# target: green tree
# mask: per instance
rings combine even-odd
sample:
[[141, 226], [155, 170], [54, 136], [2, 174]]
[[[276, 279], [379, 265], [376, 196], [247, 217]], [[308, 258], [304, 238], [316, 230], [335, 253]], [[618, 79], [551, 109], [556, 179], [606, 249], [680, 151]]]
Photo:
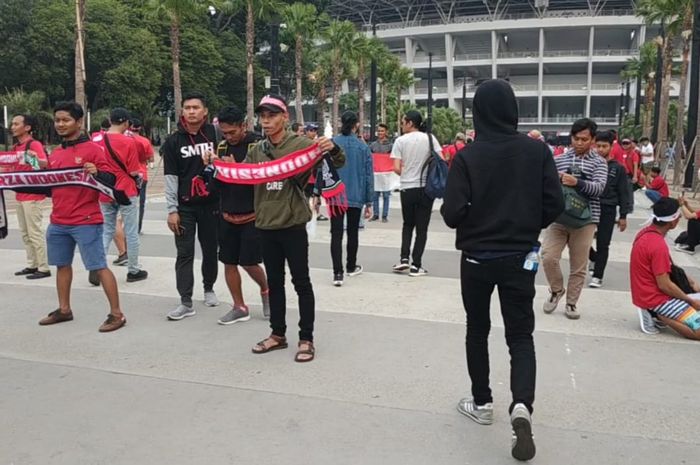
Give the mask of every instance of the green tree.
[[[390, 75], [389, 81], [396, 93], [396, 97], [399, 104], [402, 100], [402, 94], [403, 90], [411, 86], [415, 81], [414, 75], [412, 70], [406, 67], [400, 66], [394, 70], [393, 74]], [[400, 112], [397, 116], [397, 127], [400, 127], [400, 121], [403, 115]]]
[[25, 92], [22, 88], [16, 88], [11, 90], [7, 90], [4, 94], [0, 94], [0, 107], [7, 105], [10, 118], [11, 116], [21, 114], [30, 114], [36, 117], [39, 123], [39, 127], [34, 128], [34, 137], [38, 139], [44, 139], [48, 134], [53, 119], [52, 114], [44, 110], [46, 103], [46, 97], [44, 93], [40, 91]]
[[323, 32], [323, 37], [325, 41], [325, 48], [329, 56], [333, 94], [331, 123], [334, 134], [338, 132], [339, 126], [339, 109], [341, 86], [343, 79], [347, 76], [348, 66], [348, 44], [350, 44], [355, 34], [355, 27], [350, 21], [345, 21], [333, 20]]
[[448, 144], [453, 142], [457, 133], [464, 131], [464, 121], [462, 120], [461, 115], [455, 109], [439, 107], [433, 109], [433, 123], [432, 128], [433, 132], [439, 141], [444, 144]]
[[646, 42], [640, 49], [640, 57], [632, 59], [628, 61], [622, 74], [623, 78], [632, 79], [641, 78], [645, 87], [644, 95], [645, 101], [643, 108], [642, 135], [646, 137], [650, 137], [652, 129], [652, 119], [656, 88], [655, 83], [656, 58], [657, 54], [657, 46], [651, 42]]
[[390, 53], [384, 44], [375, 38], [369, 38], [362, 32], [357, 32], [349, 46], [349, 58], [356, 64], [355, 71], [357, 82], [358, 92], [358, 119], [364, 127], [365, 120], [365, 100], [367, 75], [367, 70], [373, 59], [380, 61], [386, 58]]

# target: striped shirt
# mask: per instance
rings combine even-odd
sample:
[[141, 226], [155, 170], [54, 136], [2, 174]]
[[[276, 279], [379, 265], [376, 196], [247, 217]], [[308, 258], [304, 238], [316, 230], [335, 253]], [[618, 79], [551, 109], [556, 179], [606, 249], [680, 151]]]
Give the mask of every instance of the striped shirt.
[[591, 211], [592, 219], [592, 223], [598, 223], [600, 219], [600, 198], [605, 189], [608, 175], [607, 162], [595, 152], [591, 150], [582, 157], [576, 155], [575, 150], [572, 148], [560, 156], [554, 158], [557, 169], [560, 173], [574, 174], [578, 179], [578, 183], [576, 187], [577, 192], [588, 198]]

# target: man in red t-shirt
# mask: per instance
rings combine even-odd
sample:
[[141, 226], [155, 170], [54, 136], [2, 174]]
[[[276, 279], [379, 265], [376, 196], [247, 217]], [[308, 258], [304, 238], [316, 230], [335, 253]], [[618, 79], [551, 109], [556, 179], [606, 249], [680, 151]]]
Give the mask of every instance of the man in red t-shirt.
[[620, 145], [614, 144], [613, 149], [613, 155], [618, 163], [622, 165], [625, 169], [630, 182], [628, 189], [629, 208], [629, 212], [632, 213], [634, 205], [634, 194], [635, 186], [638, 182], [638, 176], [640, 157], [631, 138], [623, 138]]
[[[46, 196], [42, 194], [26, 193], [16, 193], [18, 222], [27, 255], [27, 267], [15, 273], [15, 276], [25, 276], [29, 280], [51, 277], [51, 273], [47, 261], [45, 235], [42, 224], [43, 218], [42, 210]], [[45, 168], [48, 163], [47, 156], [41, 143], [33, 139], [32, 135], [34, 129], [37, 125], [37, 120], [32, 115], [16, 115], [12, 120], [11, 127], [12, 134], [17, 140], [17, 144], [13, 147], [13, 151], [24, 153], [24, 160], [19, 169], [29, 170]], [[35, 160], [34, 167], [31, 162]]]
[[139, 154], [139, 160], [141, 167], [140, 173], [143, 180], [140, 192], [140, 202], [138, 231], [140, 234], [142, 230], [143, 218], [145, 210], [146, 190], [148, 179], [148, 164], [153, 162], [154, 156], [154, 151], [151, 143], [149, 139], [141, 135], [142, 125], [140, 119], [132, 118], [129, 132], [140, 147]]
[[116, 175], [115, 187], [125, 193], [131, 201], [131, 205], [120, 205], [112, 199], [104, 195], [100, 195], [100, 204], [104, 220], [104, 234], [103, 241], [106, 254], [117, 228], [117, 215], [121, 214], [124, 226], [128, 262], [127, 282], [134, 282], [143, 280], [148, 277], [147, 271], [141, 269], [138, 262], [140, 243], [138, 232], [139, 214], [139, 194], [138, 187], [141, 168], [139, 160], [139, 153], [143, 150], [134, 138], [124, 134], [129, 127], [129, 112], [123, 108], [114, 108], [110, 114], [111, 128], [105, 132], [100, 143], [103, 147], [106, 158], [111, 167], [111, 171]]
[[641, 230], [637, 235], [632, 248], [630, 266], [630, 276], [632, 299], [638, 310], [642, 332], [655, 335], [658, 331], [653, 321], [654, 317], [686, 338], [700, 340], [700, 287], [691, 278], [687, 278], [692, 289], [683, 290], [671, 280], [672, 262], [665, 238], [668, 232], [677, 226], [681, 215], [677, 200], [665, 197], [656, 202], [653, 208], [653, 224]]
[[644, 190], [645, 194], [654, 205], [661, 197], [669, 197], [669, 188], [663, 176], [661, 176], [661, 169], [658, 167], [652, 167], [650, 173], [651, 181], [649, 187]]
[[449, 166], [451, 166], [452, 161], [456, 155], [460, 150], [466, 146], [466, 136], [462, 133], [456, 133], [454, 144], [446, 146], [443, 150], [443, 158], [447, 161]]
[[[126, 324], [126, 319], [120, 307], [117, 283], [113, 273], [107, 267], [102, 231], [103, 217], [100, 209], [98, 192], [88, 188], [67, 186], [52, 188], [52, 199], [53, 207], [50, 223], [46, 233], [48, 258], [49, 264], [57, 267], [57, 285], [59, 308], [40, 321], [40, 325], [51, 325], [73, 320], [73, 316], [70, 304], [70, 293], [73, 274], [72, 265], [76, 244], [79, 248], [81, 257], [86, 269], [95, 273], [104, 290], [110, 305], [110, 313], [104, 323], [99, 327], [99, 332], [109, 332], [119, 329]], [[115, 177], [110, 171], [110, 166], [101, 147], [90, 141], [88, 137], [81, 135], [81, 130], [84, 112], [81, 106], [74, 102], [61, 102], [54, 108], [54, 126], [57, 133], [63, 140], [62, 145], [53, 152], [49, 162], [49, 169], [55, 169], [83, 167], [85, 171], [96, 177], [111, 181]]]

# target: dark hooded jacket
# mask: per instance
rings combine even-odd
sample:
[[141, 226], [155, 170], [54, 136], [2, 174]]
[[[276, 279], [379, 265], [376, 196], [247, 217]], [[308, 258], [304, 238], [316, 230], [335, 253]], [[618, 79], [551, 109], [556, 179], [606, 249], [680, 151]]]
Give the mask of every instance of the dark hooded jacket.
[[551, 152], [545, 144], [517, 132], [518, 110], [513, 90], [507, 82], [502, 80], [489, 80], [478, 87], [473, 104], [473, 116], [476, 136], [475, 141], [459, 151], [451, 166], [441, 213], [448, 227], [457, 229], [456, 248], [478, 258], [494, 257], [526, 252], [539, 245], [538, 239], [540, 232], [556, 219], [565, 207], [559, 178]]

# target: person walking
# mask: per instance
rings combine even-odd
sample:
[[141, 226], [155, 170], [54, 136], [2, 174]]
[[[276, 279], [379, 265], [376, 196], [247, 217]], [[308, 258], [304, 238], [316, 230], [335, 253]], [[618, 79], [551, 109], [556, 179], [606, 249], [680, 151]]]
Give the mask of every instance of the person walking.
[[357, 263], [357, 256], [359, 241], [359, 229], [363, 208], [365, 206], [365, 218], [370, 218], [372, 214], [372, 204], [374, 193], [374, 179], [372, 157], [368, 146], [355, 135], [359, 127], [357, 114], [351, 111], [347, 111], [342, 114], [341, 121], [341, 134], [333, 138], [333, 142], [342, 149], [345, 154], [346, 160], [344, 166], [338, 170], [339, 177], [345, 185], [348, 204], [348, 210], [331, 218], [331, 254], [333, 265], [333, 284], [337, 287], [343, 286], [344, 274], [342, 254], [343, 231], [347, 229], [347, 247], [346, 266], [345, 270], [350, 277], [359, 275], [363, 271], [363, 267]]
[[139, 196], [139, 216], [138, 233], [141, 234], [146, 205], [148, 178], [148, 165], [154, 161], [154, 151], [150, 140], [142, 135], [143, 128], [143, 124], [140, 119], [132, 118], [131, 120], [129, 132], [141, 148], [139, 154], [141, 167], [140, 172], [142, 180]]
[[[550, 289], [550, 296], [543, 304], [543, 311], [548, 314], [555, 311], [561, 298], [566, 294], [565, 316], [570, 319], [580, 319], [577, 304], [585, 282], [588, 257], [594, 234], [601, 215], [600, 197], [603, 193], [608, 179], [608, 170], [606, 161], [593, 150], [594, 138], [598, 128], [594, 121], [584, 118], [574, 122], [571, 130], [572, 148], [564, 154], [554, 159], [556, 164], [562, 186], [566, 186], [570, 200], [569, 205], [572, 209], [583, 204], [582, 211], [588, 211], [587, 217], [582, 213], [581, 219], [578, 223], [569, 221], [570, 216], [568, 210], [545, 230], [543, 242], [542, 253], [543, 266]], [[570, 271], [566, 291], [560, 266], [561, 254], [566, 246], [569, 250]]]
[[[391, 195], [391, 191], [396, 187], [396, 183], [398, 179], [397, 175], [392, 170], [387, 172], [374, 172], [374, 186], [375, 190], [373, 200], [373, 215], [369, 221], [375, 221], [379, 220], [380, 209], [379, 202], [381, 196], [383, 203], [381, 213], [381, 219], [382, 223], [387, 223], [389, 214]], [[373, 156], [387, 156], [383, 154], [390, 154], [392, 150], [393, 144], [388, 137], [388, 125], [380, 123], [377, 129], [377, 140], [371, 143], [369, 147]]]
[[[533, 306], [540, 232], [557, 218], [564, 208], [563, 198], [554, 161], [551, 153], [545, 144], [517, 132], [518, 118], [517, 102], [510, 84], [502, 80], [489, 80], [479, 86], [474, 97], [473, 112], [476, 140], [457, 154], [451, 166], [441, 213], [447, 226], [456, 230], [456, 248], [461, 251], [461, 289], [467, 324], [466, 351], [472, 396], [459, 401], [457, 409], [478, 424], [489, 425], [493, 423], [493, 399], [489, 382], [488, 338], [491, 326], [490, 307], [492, 293], [497, 286], [511, 359], [511, 384], [512, 400], [509, 410], [513, 433], [512, 456], [519, 460], [530, 460], [535, 454], [531, 417], [535, 395], [536, 361], [532, 334], [535, 320]], [[511, 174], [505, 183], [502, 174], [505, 170]]]

